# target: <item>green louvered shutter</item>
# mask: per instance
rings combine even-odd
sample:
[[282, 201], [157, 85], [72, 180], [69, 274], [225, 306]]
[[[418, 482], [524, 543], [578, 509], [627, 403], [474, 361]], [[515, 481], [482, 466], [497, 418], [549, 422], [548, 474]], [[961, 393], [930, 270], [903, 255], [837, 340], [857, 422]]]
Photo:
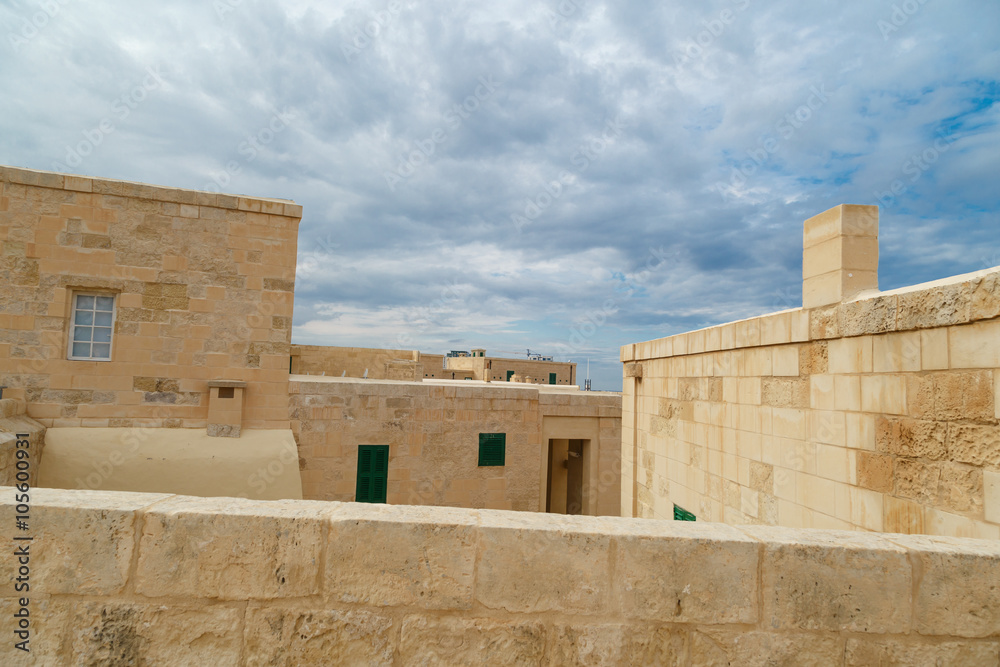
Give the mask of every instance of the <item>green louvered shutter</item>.
[[557, 383], [557, 373], [549, 373], [549, 384], [552, 385], [556, 385]]
[[388, 461], [389, 447], [385, 445], [360, 445], [358, 449], [358, 465], [356, 495], [356, 502], [386, 503]]
[[673, 504], [674, 520], [681, 521], [696, 521], [695, 515], [674, 504]]
[[505, 447], [506, 433], [479, 433], [479, 466], [505, 466]]

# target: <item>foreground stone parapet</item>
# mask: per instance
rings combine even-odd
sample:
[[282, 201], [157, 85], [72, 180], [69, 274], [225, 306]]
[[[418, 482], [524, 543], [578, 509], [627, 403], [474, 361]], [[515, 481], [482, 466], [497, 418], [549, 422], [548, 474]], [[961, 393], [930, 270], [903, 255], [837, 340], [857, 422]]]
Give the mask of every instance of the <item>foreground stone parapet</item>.
[[[501, 511], [292, 501], [257, 501], [123, 493], [35, 489], [31, 497], [33, 522], [30, 656], [5, 643], [0, 648], [0, 664], [385, 665], [442, 664], [534, 665], [729, 664], [753, 665], [1000, 664], [1000, 542], [646, 520], [559, 516]], [[12, 570], [5, 565], [0, 615], [8, 619], [16, 608]], [[0, 486], [0, 507], [12, 514], [15, 490]]]

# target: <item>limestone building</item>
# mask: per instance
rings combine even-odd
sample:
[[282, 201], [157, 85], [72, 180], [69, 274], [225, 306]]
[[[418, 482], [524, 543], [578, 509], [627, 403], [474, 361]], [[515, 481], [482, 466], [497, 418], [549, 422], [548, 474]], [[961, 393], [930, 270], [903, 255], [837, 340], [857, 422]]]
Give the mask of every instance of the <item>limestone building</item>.
[[625, 347], [621, 351], [624, 366], [622, 507], [626, 515], [661, 518], [681, 517], [735, 524], [760, 524], [1000, 539], [1000, 267], [887, 292], [878, 292], [878, 208], [844, 205], [811, 218], [804, 224], [803, 307]]
[[[556, 386], [477, 382], [472, 371], [445, 369], [443, 356], [410, 351], [290, 345], [297, 234], [302, 207], [285, 200], [221, 195], [5, 167], [0, 170], [0, 268], [5, 282], [0, 294], [0, 380], [11, 403], [6, 417], [36, 424], [38, 482], [43, 486], [274, 498], [304, 498], [616, 515], [620, 512], [620, 395], [576, 391], [572, 365], [538, 362]], [[440, 384], [457, 373], [467, 383], [460, 387]], [[9, 465], [13, 452], [11, 439], [2, 453]], [[522, 370], [537, 362], [507, 360]]]

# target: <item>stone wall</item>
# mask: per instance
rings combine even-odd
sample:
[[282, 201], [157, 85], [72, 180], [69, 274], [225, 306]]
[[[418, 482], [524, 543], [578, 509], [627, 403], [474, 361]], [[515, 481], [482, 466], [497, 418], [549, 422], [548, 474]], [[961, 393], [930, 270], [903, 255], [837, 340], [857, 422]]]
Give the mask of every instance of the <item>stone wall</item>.
[[[544, 508], [544, 462], [549, 437], [590, 439], [597, 453], [594, 469], [599, 472], [587, 489], [593, 493], [592, 514], [619, 514], [620, 396], [595, 392], [551, 392], [528, 386], [472, 382], [432, 383], [293, 376], [290, 385], [292, 426], [299, 443], [304, 498], [347, 501], [355, 500], [358, 445], [390, 445], [387, 503], [392, 504], [432, 505], [536, 511]], [[478, 466], [479, 433], [506, 433], [505, 466]]]
[[[0, 167], [0, 380], [11, 396], [27, 400], [28, 415], [47, 426], [160, 426], [206, 428], [209, 379], [248, 381], [244, 428], [287, 428], [287, 384], [298, 223], [302, 207], [288, 201], [220, 195], [110, 180]], [[111, 362], [68, 360], [72, 297], [75, 291], [101, 292], [116, 296]]]
[[[37, 485], [39, 469], [45, 442], [45, 427], [25, 415], [25, 403], [18, 399], [5, 398], [0, 400], [0, 486], [12, 486], [16, 483], [17, 460], [26, 461], [20, 467], [27, 466], [27, 470], [23, 470], [28, 476], [27, 482], [33, 487]], [[27, 434], [28, 446], [17, 447], [18, 434]], [[26, 452], [18, 457], [17, 452], [20, 448]]]
[[[836, 243], [809, 244], [817, 234], [807, 221], [804, 272], [809, 299], [824, 303], [624, 347], [625, 381], [623, 407], [623, 506], [626, 514], [669, 519], [675, 504], [707, 521], [961, 536], [1000, 539], [1000, 268], [882, 293], [873, 290], [845, 296], [836, 273], [812, 266], [813, 248]], [[863, 266], [871, 257], [871, 241], [865, 241], [865, 258], [846, 255], [824, 259], [825, 266]], [[871, 234], [871, 211], [857, 206], [861, 229]], [[852, 211], [844, 208], [845, 231]], [[830, 216], [823, 214], [817, 223], [827, 224]]]
[[346, 377], [411, 381], [418, 381], [423, 378], [441, 378], [443, 369], [443, 355], [426, 354], [413, 350], [303, 345], [291, 345], [291, 372], [295, 374], [339, 377], [346, 373]]
[[448, 370], [471, 371], [473, 380], [494, 381], [507, 381], [508, 373], [514, 373], [516, 382], [527, 382], [527, 378], [531, 378], [530, 382], [536, 384], [549, 384], [549, 373], [556, 373], [556, 385], [575, 385], [577, 381], [576, 374], [576, 364], [569, 362], [553, 362], [524, 359], [515, 359], [491, 357], [473, 357], [447, 357], [446, 362]]
[[[1000, 660], [1000, 543], [983, 541], [583, 517], [562, 517], [506, 512], [288, 501], [268, 502], [125, 493], [39, 490], [33, 494], [30, 609], [31, 655], [15, 650], [11, 633], [0, 646], [2, 664], [412, 665], [416, 664], [583, 665], [997, 665]], [[17, 603], [13, 596], [14, 558], [0, 560], [4, 588], [0, 612], [8, 629]], [[0, 487], [0, 502], [10, 516], [13, 490]]]

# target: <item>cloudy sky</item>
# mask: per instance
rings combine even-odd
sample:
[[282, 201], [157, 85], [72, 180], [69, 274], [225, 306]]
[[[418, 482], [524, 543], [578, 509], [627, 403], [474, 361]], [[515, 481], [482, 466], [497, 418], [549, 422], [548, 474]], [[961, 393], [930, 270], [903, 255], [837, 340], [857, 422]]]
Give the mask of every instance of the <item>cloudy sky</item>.
[[530, 349], [590, 366], [595, 388], [621, 389], [618, 346], [801, 304], [801, 222], [838, 203], [881, 204], [881, 287], [888, 289], [1000, 264], [1000, 105], [1000, 4], [994, 0], [699, 1], [583, 0], [280, 2], [272, 0], [209, 0], [150, 3], [7, 0], [0, 2], [0, 163], [182, 187], [294, 199], [302, 205], [293, 342], [406, 348], [436, 353], [479, 346], [501, 355]]

